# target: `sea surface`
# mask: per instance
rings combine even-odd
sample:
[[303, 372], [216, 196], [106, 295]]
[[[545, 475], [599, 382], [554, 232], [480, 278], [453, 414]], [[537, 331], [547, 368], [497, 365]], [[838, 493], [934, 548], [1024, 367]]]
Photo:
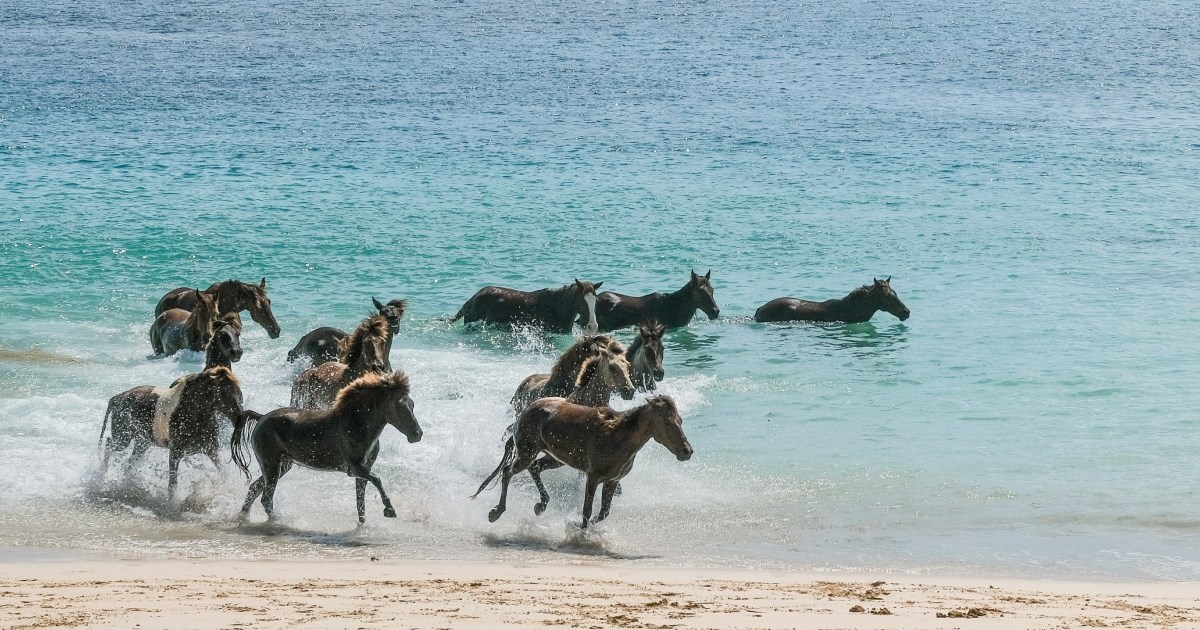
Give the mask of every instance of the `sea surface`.
[[[6, 0], [0, 14], [0, 547], [154, 556], [351, 557], [650, 564], [1136, 580], [1200, 580], [1200, 307], [1200, 5], [1190, 1], [930, 1], [462, 2]], [[265, 278], [283, 334], [273, 341], [247, 318], [239, 375], [248, 407], [263, 412], [284, 405], [298, 368], [284, 358], [300, 335], [322, 324], [350, 328], [371, 311], [371, 298], [410, 300], [391, 360], [410, 375], [424, 439], [415, 445], [387, 431], [376, 467], [400, 514], [385, 520], [372, 489], [367, 526], [357, 529], [351, 479], [296, 468], [276, 493], [280, 523], [266, 526], [260, 506], [238, 527], [247, 480], [230, 464], [217, 471], [201, 456], [184, 462], [180, 505], [166, 503], [166, 452], [154, 448], [137, 468], [99, 476], [97, 440], [108, 397], [138, 384], [164, 385], [203, 366], [196, 352], [152, 360], [147, 333], [158, 297], [174, 287]], [[664, 391], [677, 399], [696, 456], [682, 464], [653, 441], [641, 453], [608, 522], [580, 535], [581, 478], [566, 468], [549, 475], [554, 502], [535, 518], [533, 484], [517, 482], [502, 520], [486, 521], [499, 490], [468, 498], [499, 460], [511, 393], [525, 375], [546, 370], [572, 336], [470, 329], [444, 321], [482, 285], [534, 290], [585, 278], [627, 295], [673, 290], [710, 269], [722, 315], [667, 334]], [[904, 323], [883, 312], [865, 324], [754, 324], [753, 310], [773, 297], [838, 298], [875, 277], [888, 278], [913, 315]]]

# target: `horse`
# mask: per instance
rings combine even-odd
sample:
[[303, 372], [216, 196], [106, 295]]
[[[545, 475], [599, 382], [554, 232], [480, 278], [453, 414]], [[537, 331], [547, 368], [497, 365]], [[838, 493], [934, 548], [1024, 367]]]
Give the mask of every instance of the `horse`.
[[549, 374], [532, 374], [521, 382], [511, 400], [515, 415], [519, 416], [527, 405], [538, 398], [549, 396], [568, 396], [575, 388], [581, 370], [588, 359], [607, 351], [616, 351], [620, 344], [605, 334], [582, 338], [565, 351], [555, 363]]
[[610, 350], [589, 358], [581, 367], [574, 389], [566, 398], [571, 403], [589, 406], [607, 406], [613, 394], [618, 392], [624, 400], [631, 400], [637, 391], [631, 377], [629, 363], [622, 352]]
[[245, 451], [245, 429], [249, 420], [258, 419], [249, 439], [262, 473], [250, 486], [240, 516], [246, 518], [255, 499], [261, 494], [261, 502], [270, 520], [274, 518], [273, 496], [279, 479], [290, 470], [293, 463], [317, 470], [339, 471], [355, 478], [358, 519], [360, 524], [365, 523], [365, 489], [368, 481], [376, 487], [382, 499], [385, 517], [394, 518], [396, 513], [378, 477], [370, 473], [379, 451], [379, 438], [385, 427], [390, 424], [405, 435], [410, 443], [420, 442], [422, 430], [414, 414], [414, 404], [409, 395], [409, 378], [402, 372], [384, 374], [368, 374], [359, 378], [342, 390], [332, 408], [318, 411], [282, 408], [263, 415], [248, 412], [235, 420], [231, 446], [233, 460], [249, 478], [249, 467]]
[[660, 321], [667, 329], [687, 326], [697, 309], [702, 310], [711, 321], [719, 316], [720, 311], [715, 301], [713, 288], [710, 282], [711, 270], [701, 277], [692, 270], [689, 280], [682, 288], [671, 293], [656, 293], [635, 297], [609, 292], [599, 293], [596, 311], [599, 331], [606, 332], [652, 320]]
[[383, 373], [387, 371], [388, 360], [387, 351], [391, 343], [391, 328], [386, 315], [376, 315], [364, 320], [351, 335], [341, 342], [339, 361], [326, 363], [307, 369], [297, 377], [291, 389], [290, 403], [292, 407], [311, 409], [327, 408], [334, 403], [339, 390], [365, 374], [371, 372]]
[[859, 323], [868, 322], [876, 311], [883, 310], [904, 321], [909, 318], [910, 312], [890, 286], [890, 277], [884, 280], [874, 278], [872, 283], [855, 289], [843, 298], [816, 302], [787, 297], [774, 299], [757, 309], [754, 318], [758, 322], [805, 321]]
[[638, 335], [628, 347], [625, 354], [631, 368], [631, 377], [639, 391], [651, 391], [656, 389], [656, 382], [660, 382], [664, 377], [663, 359], [664, 349], [662, 338], [666, 329], [664, 325], [656, 322], [648, 322], [640, 325], [638, 329]]
[[[218, 314], [224, 314], [233, 311], [249, 310], [252, 319], [266, 330], [271, 339], [279, 338], [280, 328], [271, 309], [271, 302], [267, 294], [265, 276], [258, 285], [231, 280], [213, 284], [202, 292], [217, 298]], [[156, 306], [155, 312], [156, 316], [169, 309], [178, 308], [188, 311], [195, 309], [196, 299], [192, 292], [199, 290], [186, 287], [182, 287], [170, 291], [161, 298]]]
[[240, 361], [243, 353], [240, 343], [240, 334], [242, 330], [242, 322], [239, 313], [234, 311], [217, 318], [214, 324], [212, 337], [207, 345], [205, 359], [205, 369], [216, 367], [232, 368], [232, 363]]
[[[303, 336], [287, 356], [288, 362], [293, 362], [302, 357], [310, 357], [312, 367], [337, 359], [339, 343], [349, 335], [340, 329], [329, 327], [319, 327]], [[399, 325], [407, 307], [407, 301], [400, 299], [392, 300], [385, 305], [371, 297], [378, 314], [386, 316], [394, 336], [399, 330]], [[391, 371], [390, 360], [386, 370]], [[390, 355], [390, 341], [387, 353]]]
[[[645, 404], [625, 412], [616, 412], [609, 408], [576, 405], [563, 398], [543, 398], [533, 403], [519, 418], [500, 465], [483, 483], [472, 498], [482, 492], [497, 475], [501, 475], [501, 492], [499, 503], [489, 513], [489, 521], [494, 522], [504, 513], [510, 480], [516, 474], [528, 469], [539, 492], [540, 500], [534, 507], [535, 516], [542, 514], [550, 500], [540, 477], [542, 471], [567, 465], [587, 473], [581, 529], [586, 529], [589, 523], [603, 521], [608, 515], [612, 498], [617, 490], [619, 481], [630, 472], [637, 453], [651, 438], [663, 445], [682, 462], [691, 458], [693, 449], [682, 430], [682, 420], [672, 399], [668, 395], [650, 398]], [[603, 484], [601, 509], [595, 521], [590, 521], [595, 490]], [[537, 458], [544, 451], [552, 457]]]
[[164, 311], [156, 317], [149, 332], [151, 345], [155, 354], [169, 356], [182, 349], [197, 351], [204, 351], [213, 333], [214, 322], [217, 316], [216, 301], [212, 296], [193, 290], [196, 301], [195, 308], [191, 311], [175, 308]]
[[603, 283], [582, 282], [576, 279], [571, 283], [557, 289], [545, 289], [529, 292], [494, 286], [484, 287], [464, 303], [451, 322], [463, 319], [466, 325], [476, 321], [503, 325], [526, 324], [540, 327], [550, 333], [569, 333], [573, 324], [580, 319], [585, 330], [596, 331], [596, 291]]
[[[100, 474], [105, 475], [111, 454], [117, 450], [125, 450], [132, 441], [134, 450], [126, 465], [126, 474], [152, 444], [169, 449], [168, 501], [173, 500], [177, 481], [179, 463], [184, 457], [194, 454], [205, 454], [219, 470], [221, 466], [218, 456], [219, 416], [236, 420], [241, 414], [243, 399], [238, 380], [228, 368], [216, 367], [178, 378], [168, 389], [144, 385], [133, 388], [110, 398], [104, 417], [100, 439], [103, 450]], [[105, 429], [111, 425], [110, 438], [105, 442]]]

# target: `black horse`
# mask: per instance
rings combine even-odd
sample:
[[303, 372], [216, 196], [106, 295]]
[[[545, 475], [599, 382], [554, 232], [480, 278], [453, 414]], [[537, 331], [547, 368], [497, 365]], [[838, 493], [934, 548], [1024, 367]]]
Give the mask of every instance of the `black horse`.
[[890, 277], [884, 280], [874, 279], [873, 283], [855, 289], [844, 298], [815, 302], [788, 297], [775, 299], [761, 306], [755, 313], [755, 321], [760, 322], [803, 321], [861, 323], [870, 320], [876, 311], [883, 310], [892, 314], [902, 321], [909, 319], [910, 311], [898, 297], [890, 285]]
[[542, 289], [531, 292], [493, 286], [484, 287], [468, 300], [450, 321], [461, 319], [467, 324], [477, 321], [502, 325], [524, 324], [538, 326], [551, 333], [569, 333], [573, 324], [579, 319], [585, 329], [595, 330], [597, 296], [595, 292], [602, 284], [576, 280], [558, 289]]
[[[339, 355], [339, 344], [350, 334], [334, 327], [320, 327], [304, 335], [286, 357], [288, 362], [293, 362], [302, 357], [310, 357], [312, 367], [328, 362], [337, 360]], [[391, 300], [385, 306], [372, 296], [372, 301], [379, 315], [386, 316], [393, 335], [399, 332], [400, 319], [404, 316], [408, 303], [402, 299]], [[390, 371], [390, 363], [384, 368]], [[390, 355], [390, 342], [387, 349]]]
[[701, 310], [712, 320], [719, 316], [720, 311], [715, 301], [713, 288], [710, 282], [711, 270], [701, 277], [692, 270], [687, 285], [672, 293], [656, 293], [635, 297], [609, 292], [599, 293], [596, 311], [599, 330], [605, 332], [650, 321], [658, 321], [669, 329], [687, 326], [697, 309]]

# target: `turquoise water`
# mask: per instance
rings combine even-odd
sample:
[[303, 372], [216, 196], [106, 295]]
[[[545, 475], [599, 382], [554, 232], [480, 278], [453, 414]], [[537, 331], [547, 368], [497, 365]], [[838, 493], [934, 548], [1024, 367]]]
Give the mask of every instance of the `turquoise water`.
[[[1200, 64], [1200, 9], [1188, 2], [991, 3], [978, 9], [947, 2], [747, 3], [381, 3], [17, 2], [0, 13], [0, 460], [0, 545], [188, 555], [342, 555], [560, 561], [601, 554], [636, 562], [1148, 579], [1200, 579], [1196, 344], [1200, 318], [1189, 296], [1200, 257], [1200, 105], [1193, 75]], [[317, 325], [353, 326], [375, 298], [411, 301], [391, 359], [410, 373], [425, 440], [412, 446], [390, 433], [377, 466], [401, 514], [355, 531], [351, 482], [335, 475], [293, 471], [279, 491], [283, 530], [234, 527], [246, 483], [230, 469], [217, 475], [198, 458], [184, 469], [193, 509], [165, 517], [165, 454], [156, 451], [119, 493], [94, 477], [100, 419], [109, 396], [140, 383], [163, 385], [203, 363], [196, 355], [149, 361], [148, 328], [156, 299], [172, 287], [266, 276], [282, 338], [248, 327], [238, 371], [250, 408], [284, 406], [295, 369], [283, 357], [299, 336]], [[502, 521], [486, 523], [496, 492], [465, 498], [498, 461], [508, 397], [524, 375], [544, 370], [571, 337], [467, 331], [441, 321], [486, 283], [532, 289], [586, 278], [628, 295], [681, 287], [690, 269], [711, 272], [722, 316], [667, 335], [665, 391], [677, 397], [697, 456], [683, 464], [652, 443], [640, 457], [610, 518], [593, 538], [578, 537], [579, 479], [560, 470], [549, 512], [533, 517], [533, 487], [518, 486]], [[888, 277], [913, 314], [904, 324], [885, 314], [859, 325], [755, 325], [751, 313], [772, 297], [837, 298], [874, 277]]]

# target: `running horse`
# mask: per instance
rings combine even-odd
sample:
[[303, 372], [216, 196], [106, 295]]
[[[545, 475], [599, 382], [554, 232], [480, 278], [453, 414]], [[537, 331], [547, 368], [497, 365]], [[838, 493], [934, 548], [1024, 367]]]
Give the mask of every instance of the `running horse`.
[[[202, 292], [216, 298], [218, 314], [222, 315], [234, 311], [249, 310], [252, 320], [261, 325], [272, 339], [278, 338], [280, 334], [280, 327], [271, 309], [271, 302], [267, 294], [266, 281], [264, 276], [259, 284], [245, 283], [233, 279], [213, 284]], [[169, 309], [176, 308], [190, 311], [195, 308], [196, 298], [193, 292], [199, 290], [186, 287], [181, 287], [173, 290], [164, 295], [156, 306], [155, 312], [156, 316]]]
[[701, 277], [692, 269], [688, 283], [678, 290], [671, 293], [656, 293], [635, 297], [609, 292], [599, 293], [596, 311], [599, 331], [606, 332], [652, 320], [660, 322], [668, 329], [687, 326], [693, 317], [696, 310], [701, 310], [712, 320], [718, 318], [720, 311], [715, 301], [713, 288], [710, 282], [711, 270]]
[[292, 407], [307, 409], [327, 408], [333, 404], [339, 391], [353, 381], [371, 372], [384, 373], [388, 362], [386, 351], [391, 346], [392, 335], [387, 316], [376, 315], [366, 319], [340, 345], [339, 361], [324, 363], [306, 370], [298, 376], [292, 386], [290, 402]]
[[240, 361], [243, 353], [240, 343], [240, 334], [242, 330], [242, 323], [239, 313], [234, 311], [217, 318], [213, 327], [213, 334], [206, 349], [205, 360], [205, 369], [216, 367], [223, 367], [232, 369], [232, 363]]
[[[304, 335], [287, 355], [287, 362], [293, 362], [303, 357], [308, 357], [311, 361], [310, 367], [337, 360], [339, 343], [350, 335], [334, 327], [320, 327]], [[400, 321], [404, 315], [407, 307], [407, 302], [401, 299], [391, 300], [385, 306], [372, 296], [372, 301], [379, 315], [387, 317], [393, 336], [399, 332]], [[390, 359], [385, 370], [391, 372]], [[387, 350], [390, 356], [390, 340]]]
[[869, 321], [876, 311], [882, 310], [894, 315], [901, 321], [908, 320], [910, 312], [891, 287], [890, 277], [884, 280], [873, 279], [873, 283], [855, 289], [843, 298], [816, 302], [788, 297], [774, 299], [757, 309], [754, 317], [757, 322], [803, 321], [861, 323]]
[[[219, 418], [237, 419], [241, 415], [243, 400], [238, 380], [228, 368], [216, 367], [178, 378], [168, 389], [146, 385], [133, 388], [110, 398], [104, 417], [100, 439], [103, 452], [100, 473], [102, 477], [106, 473], [111, 453], [127, 449], [132, 442], [133, 451], [126, 464], [126, 475], [151, 445], [169, 448], [168, 501], [173, 500], [177, 481], [179, 464], [184, 457], [194, 454], [205, 454], [219, 470], [221, 466], [218, 454]], [[105, 430], [111, 426], [110, 437], [105, 441]]]
[[576, 279], [571, 283], [557, 289], [545, 289], [529, 292], [494, 286], [484, 287], [464, 303], [451, 322], [461, 319], [467, 324], [478, 321], [495, 324], [508, 325], [525, 324], [540, 327], [551, 333], [569, 333], [576, 320], [580, 320], [585, 330], [595, 331], [596, 327], [596, 291], [604, 282], [592, 283]]
[[549, 374], [534, 374], [521, 381], [511, 401], [515, 416], [519, 416], [526, 406], [539, 398], [550, 396], [558, 396], [565, 397], [572, 393], [576, 387], [580, 373], [587, 361], [603, 353], [624, 351], [619, 343], [605, 334], [582, 338], [566, 350], [555, 363]]
[[154, 353], [160, 355], [170, 356], [180, 350], [187, 349], [195, 351], [205, 350], [213, 334], [214, 323], [217, 318], [216, 302], [213, 297], [193, 289], [195, 305], [191, 311], [176, 308], [168, 309], [159, 314], [154, 321], [149, 332], [150, 340]]

